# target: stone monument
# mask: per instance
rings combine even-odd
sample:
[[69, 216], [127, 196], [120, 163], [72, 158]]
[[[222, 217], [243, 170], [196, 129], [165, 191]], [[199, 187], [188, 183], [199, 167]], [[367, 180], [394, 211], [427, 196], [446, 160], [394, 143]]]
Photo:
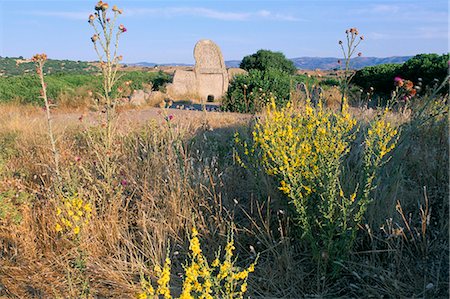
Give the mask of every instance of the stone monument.
[[204, 101], [212, 96], [215, 99], [222, 97], [226, 92], [228, 88], [229, 80], [228, 74], [220, 48], [211, 40], [199, 40], [194, 48], [195, 67], [193, 71], [176, 70], [174, 75], [173, 82], [167, 88], [168, 93], [172, 96], [176, 97], [182, 95], [197, 95]]

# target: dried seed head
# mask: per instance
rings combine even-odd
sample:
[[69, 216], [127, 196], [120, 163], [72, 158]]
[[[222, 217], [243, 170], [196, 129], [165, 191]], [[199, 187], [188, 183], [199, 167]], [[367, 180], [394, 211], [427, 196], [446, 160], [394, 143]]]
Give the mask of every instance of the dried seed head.
[[91, 40], [94, 44], [98, 39], [99, 38], [97, 34], [95, 34], [91, 37]]
[[104, 2], [100, 1], [96, 4], [95, 9], [97, 11], [102, 10], [103, 3]]

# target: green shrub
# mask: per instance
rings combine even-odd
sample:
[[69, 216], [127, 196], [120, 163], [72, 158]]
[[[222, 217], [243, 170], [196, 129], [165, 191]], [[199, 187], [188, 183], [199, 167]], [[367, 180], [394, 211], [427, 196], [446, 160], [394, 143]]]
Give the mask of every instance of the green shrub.
[[438, 82], [442, 82], [447, 74], [448, 68], [449, 54], [440, 55], [436, 54], [419, 54], [410, 59], [403, 64], [384, 64], [376, 66], [366, 67], [356, 72], [352, 82], [366, 90], [373, 86], [375, 93], [386, 96], [394, 89], [394, 78], [397, 76], [411, 81], [417, 84], [420, 77], [422, 80], [423, 86], [431, 86], [435, 84], [434, 79], [438, 79]]
[[237, 75], [231, 83], [221, 107], [226, 111], [231, 111], [245, 113], [253, 113], [259, 111], [273, 98], [278, 105], [283, 105], [289, 101], [290, 97], [291, 78], [289, 74], [283, 71], [276, 69], [271, 69], [264, 71], [254, 69], [245, 74]]
[[386, 95], [390, 93], [390, 91], [394, 89], [394, 79], [399, 73], [401, 65], [397, 64], [384, 64], [380, 65], [367, 67], [357, 71], [353, 79], [353, 83], [361, 87], [366, 90], [369, 90], [372, 86], [375, 92]]
[[248, 71], [255, 69], [262, 71], [266, 71], [271, 68], [279, 69], [286, 72], [290, 74], [294, 74], [296, 72], [296, 68], [292, 61], [288, 60], [283, 53], [279, 52], [274, 52], [267, 50], [259, 50], [254, 54], [244, 57], [239, 67]]
[[400, 77], [413, 81], [415, 83], [417, 83], [419, 78], [421, 78], [424, 86], [430, 85], [434, 85], [433, 79], [437, 79], [441, 83], [447, 75], [448, 71], [450, 56], [449, 54], [440, 55], [436, 54], [420, 54], [415, 56], [407, 61], [400, 67], [399, 72]]

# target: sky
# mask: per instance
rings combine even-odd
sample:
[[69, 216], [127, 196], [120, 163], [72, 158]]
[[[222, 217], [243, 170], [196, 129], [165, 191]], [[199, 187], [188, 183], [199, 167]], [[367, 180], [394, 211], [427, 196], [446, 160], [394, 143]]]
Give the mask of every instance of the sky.
[[[152, 0], [130, 1], [107, 1], [111, 6], [115, 4], [124, 11], [119, 20], [128, 30], [121, 37], [119, 48], [125, 62], [194, 63], [193, 48], [199, 39], [211, 39], [221, 48], [225, 60], [238, 60], [261, 49], [283, 52], [288, 58], [308, 56], [313, 57], [341, 57], [338, 40], [345, 40], [345, 29], [356, 26], [365, 39], [358, 48], [366, 57], [408, 56], [423, 53], [447, 53], [449, 49], [448, 0], [392, 0], [388, 1], [366, 0], [341, 1], [335, 0], [239, 0], [206, 0], [202, 1], [176, 0], [156, 1]], [[97, 58], [90, 39], [94, 30], [87, 22], [89, 14], [94, 12], [95, 1], [73, 1], [69, 0], [43, 1], [0, 0], [0, 57], [20, 56], [29, 57], [36, 53], [46, 52], [50, 58], [93, 61]]]

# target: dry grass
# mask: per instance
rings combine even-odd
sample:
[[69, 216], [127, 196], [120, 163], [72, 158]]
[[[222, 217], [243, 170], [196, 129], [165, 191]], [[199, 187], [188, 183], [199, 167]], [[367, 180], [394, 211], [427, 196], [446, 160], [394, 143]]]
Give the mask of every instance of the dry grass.
[[[225, 244], [225, 234], [232, 220], [236, 224], [238, 264], [247, 265], [258, 251], [261, 255], [254, 275], [249, 278], [251, 297], [297, 298], [306, 296], [335, 297], [448, 297], [448, 130], [446, 117], [439, 117], [419, 126], [410, 115], [393, 114], [392, 118], [403, 124], [401, 141], [390, 163], [385, 166], [379, 180], [374, 203], [367, 214], [367, 226], [361, 229], [357, 247], [342, 267], [340, 278], [321, 277], [307, 247], [297, 237], [299, 233], [292, 224], [293, 214], [273, 180], [261, 171], [256, 173], [240, 167], [233, 162], [232, 135], [237, 130], [247, 135], [252, 117], [245, 115], [178, 111], [166, 112], [175, 116], [169, 128], [160, 109], [130, 110], [122, 112], [118, 120], [112, 157], [116, 168], [112, 194], [98, 172], [98, 161], [103, 155], [101, 147], [96, 147], [97, 114], [84, 112], [82, 122], [78, 120], [82, 112], [61, 113], [54, 116], [65, 191], [61, 194], [56, 192], [51, 178], [52, 166], [43, 111], [33, 107], [10, 105], [0, 107], [0, 198], [2, 206], [19, 212], [20, 222], [11, 214], [0, 217], [0, 294], [12, 298], [107, 298], [132, 298], [138, 290], [140, 272], [152, 275], [152, 265], [161, 264], [170, 246], [170, 254], [173, 262], [175, 289], [180, 285], [176, 273], [180, 273], [188, 251], [187, 238], [190, 229], [194, 223], [200, 231], [205, 253], [211, 257], [217, 246]], [[65, 192], [77, 192], [96, 206], [94, 216], [78, 240], [55, 232], [55, 203]], [[353, 113], [364, 123], [375, 115], [377, 111], [354, 109]], [[350, 172], [348, 184], [352, 184]]]

